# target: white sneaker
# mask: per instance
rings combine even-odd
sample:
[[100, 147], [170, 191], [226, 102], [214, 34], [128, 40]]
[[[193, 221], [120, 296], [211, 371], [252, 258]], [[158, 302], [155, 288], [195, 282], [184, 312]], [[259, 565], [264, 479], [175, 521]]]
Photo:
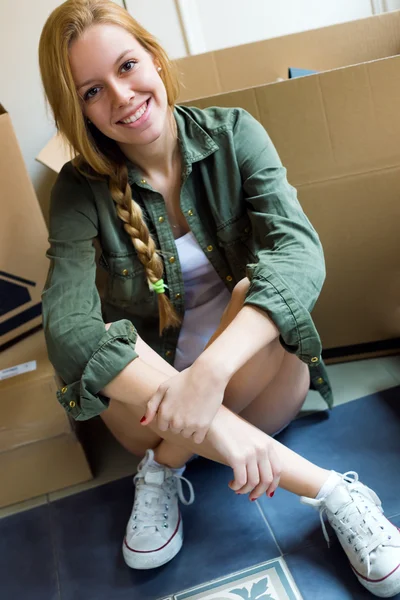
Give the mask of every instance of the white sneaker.
[[391, 597], [400, 592], [400, 531], [384, 517], [380, 499], [373, 491], [358, 481], [358, 475], [354, 472], [348, 472], [341, 476], [342, 480], [327, 497], [319, 500], [302, 497], [301, 502], [319, 509], [322, 526], [325, 538], [329, 544], [329, 539], [323, 519], [323, 515], [325, 511], [329, 522], [333, 528], [350, 562], [352, 568], [360, 583], [373, 594], [380, 597]]
[[[138, 473], [133, 477], [136, 488], [133, 509], [127, 527], [123, 545], [123, 554], [126, 564], [130, 567], [136, 569], [150, 569], [158, 567], [168, 562], [176, 556], [182, 546], [183, 540], [183, 531], [182, 520], [178, 503], [178, 497], [184, 505], [191, 505], [194, 500], [193, 486], [188, 480], [167, 467], [154, 465], [154, 453], [150, 448], [138, 467]], [[182, 480], [188, 484], [190, 492], [189, 501], [184, 498], [182, 487]]]

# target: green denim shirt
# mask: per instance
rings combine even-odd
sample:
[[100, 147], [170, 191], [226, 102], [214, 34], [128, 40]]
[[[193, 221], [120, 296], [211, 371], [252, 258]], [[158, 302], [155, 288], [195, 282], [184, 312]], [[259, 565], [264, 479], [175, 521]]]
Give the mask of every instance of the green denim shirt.
[[[286, 172], [268, 135], [259, 122], [243, 109], [213, 107], [204, 109], [176, 106], [174, 110], [183, 162], [181, 194], [181, 208], [197, 241], [230, 292], [246, 274], [251, 283], [244, 303], [263, 309], [278, 327], [282, 346], [309, 365], [312, 386], [319, 391], [329, 406], [333, 403], [331, 388], [321, 356], [321, 341], [310, 314], [320, 293], [325, 277], [324, 257], [319, 237], [300, 206], [295, 189], [287, 181]], [[58, 400], [74, 419], [83, 420], [96, 416], [107, 408], [110, 400], [99, 392], [129, 363], [138, 356], [135, 347], [137, 333], [170, 364], [174, 363], [179, 330], [170, 328], [160, 336], [157, 295], [149, 289], [143, 268], [119, 217], [105, 180], [95, 181], [83, 176], [68, 161], [59, 173], [51, 194], [49, 251], [50, 267], [42, 297], [44, 330], [50, 360], [65, 385], [57, 393]], [[150, 231], [162, 253], [169, 297], [178, 313], [184, 315], [185, 294], [178, 254], [162, 195], [151, 188], [132, 163], [127, 160], [129, 176], [133, 197], [141, 207]], [[101, 299], [96, 284], [96, 268], [105, 268], [107, 283]], [[96, 237], [101, 247], [101, 256], [96, 266], [94, 241]], [[104, 322], [113, 322], [107, 332]]]

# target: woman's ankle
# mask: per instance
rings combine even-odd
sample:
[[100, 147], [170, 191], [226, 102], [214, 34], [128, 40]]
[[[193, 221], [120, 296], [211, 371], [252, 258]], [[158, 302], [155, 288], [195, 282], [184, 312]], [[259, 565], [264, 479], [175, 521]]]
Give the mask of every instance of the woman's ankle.
[[154, 460], [158, 463], [165, 466], [175, 469], [179, 469], [186, 465], [186, 464], [193, 454], [181, 447], [173, 445], [169, 442], [163, 441], [157, 447], [154, 451]]

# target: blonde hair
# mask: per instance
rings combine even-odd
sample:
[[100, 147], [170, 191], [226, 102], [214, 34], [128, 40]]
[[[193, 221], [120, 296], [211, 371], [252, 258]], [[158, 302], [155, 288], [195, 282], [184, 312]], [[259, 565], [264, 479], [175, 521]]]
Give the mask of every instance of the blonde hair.
[[[143, 218], [141, 208], [133, 199], [131, 187], [128, 181], [128, 170], [125, 156], [116, 142], [104, 135], [96, 128], [88, 124], [84, 116], [80, 99], [74, 83], [69, 61], [69, 50], [72, 42], [80, 37], [86, 29], [95, 24], [111, 24], [120, 26], [133, 35], [142, 46], [147, 51], [155, 58], [161, 67], [160, 75], [166, 88], [168, 104], [170, 108], [175, 104], [179, 91], [179, 86], [176, 68], [153, 36], [142, 27], [125, 9], [108, 0], [67, 0], [50, 14], [42, 31], [39, 44], [39, 62], [44, 91], [54, 116], [56, 128], [66, 139], [74, 153], [78, 154], [71, 162], [85, 177], [106, 179], [119, 216], [132, 240], [133, 245], [144, 268], [149, 285], [154, 284], [163, 277], [163, 262]], [[160, 335], [164, 328], [178, 326], [180, 319], [164, 292], [158, 295], [160, 327]]]

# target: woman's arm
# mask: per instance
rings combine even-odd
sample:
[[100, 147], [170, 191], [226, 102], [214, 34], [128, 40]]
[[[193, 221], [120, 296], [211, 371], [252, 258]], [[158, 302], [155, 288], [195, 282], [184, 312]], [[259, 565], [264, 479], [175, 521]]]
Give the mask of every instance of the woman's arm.
[[98, 415], [108, 406], [109, 398], [101, 394], [100, 389], [137, 356], [135, 350], [136, 332], [128, 320], [116, 321], [106, 332], [102, 315], [100, 298], [96, 286], [96, 266], [93, 242], [99, 233], [98, 214], [92, 189], [87, 180], [72, 167], [71, 163], [67, 163], [59, 174], [51, 193], [49, 249], [47, 255], [50, 260], [50, 267], [45, 287], [42, 294], [43, 314], [43, 323], [49, 358], [63, 383], [57, 393], [58, 400], [69, 414], [76, 420], [84, 420]]
[[220, 379], [225, 386], [236, 372], [263, 348], [279, 336], [279, 330], [264, 310], [246, 304], [232, 321], [206, 349], [193, 364], [191, 368], [195, 370], [199, 376], [206, 376], [212, 373], [214, 378]]

